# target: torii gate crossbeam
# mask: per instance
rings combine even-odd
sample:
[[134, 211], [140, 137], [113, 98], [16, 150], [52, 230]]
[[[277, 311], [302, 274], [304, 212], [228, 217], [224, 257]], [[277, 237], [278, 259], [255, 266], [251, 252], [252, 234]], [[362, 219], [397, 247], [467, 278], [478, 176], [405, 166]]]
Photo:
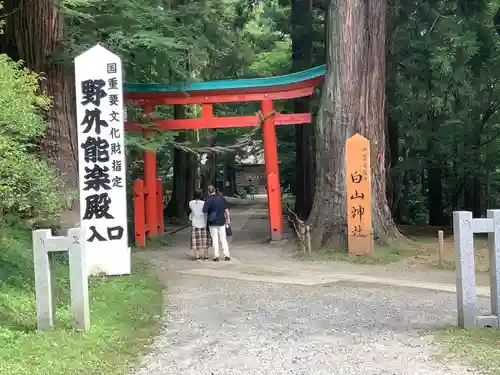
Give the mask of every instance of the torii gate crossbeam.
[[[263, 116], [271, 114], [274, 109], [273, 101], [309, 96], [313, 94], [314, 88], [324, 79], [325, 65], [304, 71], [277, 77], [213, 81], [184, 84], [139, 84], [131, 83], [125, 84], [124, 91], [125, 100], [139, 103], [146, 115], [152, 113], [156, 105], [202, 104], [201, 119], [177, 119], [171, 120], [155, 119], [155, 127], [146, 129], [136, 123], [126, 122], [125, 131], [142, 132], [147, 138], [152, 132], [166, 130], [180, 130], [210, 128], [223, 128], [245, 126], [255, 126], [258, 122], [258, 116], [215, 117], [213, 113], [213, 105], [218, 103], [260, 101]], [[146, 238], [154, 238], [164, 230], [163, 211], [162, 181], [156, 178], [156, 151], [144, 151], [144, 180], [134, 180], [134, 229], [136, 246], [144, 247]], [[265, 119], [262, 125], [267, 190], [271, 233], [271, 240], [281, 240], [283, 232], [283, 220], [279, 174], [277, 144], [275, 126], [282, 125], [311, 124], [311, 113], [301, 113], [287, 114], [275, 113], [270, 117]]]

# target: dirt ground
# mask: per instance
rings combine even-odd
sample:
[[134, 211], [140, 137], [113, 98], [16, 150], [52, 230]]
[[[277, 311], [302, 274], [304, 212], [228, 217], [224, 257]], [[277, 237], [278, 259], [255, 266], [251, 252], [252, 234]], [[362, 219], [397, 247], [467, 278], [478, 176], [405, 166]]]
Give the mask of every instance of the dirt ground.
[[[399, 229], [408, 239], [414, 241], [414, 245], [403, 245], [409, 248], [408, 255], [403, 258], [400, 262], [410, 265], [417, 266], [424, 266], [451, 269], [455, 269], [455, 252], [453, 240], [453, 233], [451, 228], [445, 228], [426, 226], [400, 226]], [[476, 270], [479, 272], [487, 272], [489, 269], [489, 261], [487, 243], [487, 235], [474, 235], [474, 244], [476, 252]], [[438, 247], [438, 231], [443, 229], [444, 235], [444, 240], [443, 263], [441, 267], [439, 264]], [[413, 247], [413, 251], [409, 250]]]

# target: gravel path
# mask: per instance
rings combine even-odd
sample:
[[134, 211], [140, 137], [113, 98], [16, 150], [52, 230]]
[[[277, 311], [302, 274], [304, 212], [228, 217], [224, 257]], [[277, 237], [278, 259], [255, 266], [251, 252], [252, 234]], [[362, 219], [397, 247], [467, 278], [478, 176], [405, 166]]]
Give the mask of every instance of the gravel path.
[[402, 290], [337, 283], [319, 286], [303, 286], [241, 281], [237, 280], [191, 276], [182, 276], [171, 289], [165, 326], [150, 354], [145, 357], [136, 375], [160, 375], [180, 374], [184, 375], [293, 374], [357, 374], [361, 375], [382, 374], [414, 375], [423, 374], [443, 375], [476, 374], [480, 373], [457, 365], [441, 363], [433, 359], [437, 349], [418, 335], [421, 331], [454, 322], [455, 299], [453, 295], [422, 290]]
[[[180, 233], [170, 239], [172, 246], [160, 251], [140, 253], [155, 265], [163, 279], [167, 282], [168, 294], [164, 326], [149, 352], [132, 375], [278, 375], [282, 374], [313, 375], [379, 375], [459, 375], [480, 373], [454, 363], [446, 363], [433, 358], [440, 352], [429, 340], [422, 338], [422, 331], [456, 323], [456, 303], [454, 294], [425, 290], [340, 282], [312, 286], [254, 281], [194, 275], [178, 272], [198, 268], [215, 268], [212, 262], [193, 262], [186, 258], [186, 233]], [[294, 264], [284, 250], [263, 245], [259, 233], [266, 233], [266, 221], [258, 219], [263, 210], [247, 208], [234, 210], [232, 216], [234, 236], [231, 247], [234, 262], [220, 262], [216, 266], [226, 270], [246, 268], [252, 263], [289, 267], [288, 273], [298, 278], [297, 267], [304, 271], [305, 265]], [[487, 300], [480, 299], [481, 307], [487, 307]]]

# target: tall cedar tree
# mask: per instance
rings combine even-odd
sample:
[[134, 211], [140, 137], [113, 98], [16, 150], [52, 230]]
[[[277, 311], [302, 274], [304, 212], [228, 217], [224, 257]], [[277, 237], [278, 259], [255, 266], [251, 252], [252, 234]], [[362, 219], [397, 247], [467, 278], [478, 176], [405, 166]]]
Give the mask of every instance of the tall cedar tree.
[[349, 137], [358, 132], [370, 140], [371, 148], [372, 184], [372, 221], [375, 237], [385, 242], [392, 242], [399, 234], [391, 216], [386, 197], [385, 140], [385, 44], [386, 0], [354, 0], [350, 1], [332, 0], [329, 5], [327, 25], [327, 69], [316, 130], [316, 191], [310, 219], [313, 226], [313, 246], [317, 248], [324, 247], [339, 249], [346, 248], [347, 242], [346, 178], [345, 169], [345, 142]]
[[59, 8], [55, 5], [54, 0], [18, 1], [9, 0], [5, 4], [5, 12], [8, 16], [5, 34], [0, 40], [1, 50], [15, 60], [23, 60], [28, 68], [42, 75], [41, 89], [52, 97], [50, 124], [41, 145], [42, 152], [46, 155], [50, 164], [60, 173], [68, 188], [75, 188], [78, 182], [76, 116], [74, 100], [74, 78], [71, 69], [67, 69], [64, 63], [52, 60], [51, 56], [63, 38], [63, 17]]
[[[295, 125], [295, 132], [296, 154], [296, 185], [295, 189], [296, 199], [295, 213], [303, 220], [307, 219], [311, 210], [314, 191], [314, 169], [313, 142], [314, 130], [312, 125]], [[292, 0], [291, 10], [292, 38], [292, 70], [296, 72], [311, 68], [313, 56], [313, 13], [312, 15], [313, 4], [313, 0]], [[296, 113], [306, 113], [311, 111], [311, 97], [297, 98], [294, 103], [294, 109]]]

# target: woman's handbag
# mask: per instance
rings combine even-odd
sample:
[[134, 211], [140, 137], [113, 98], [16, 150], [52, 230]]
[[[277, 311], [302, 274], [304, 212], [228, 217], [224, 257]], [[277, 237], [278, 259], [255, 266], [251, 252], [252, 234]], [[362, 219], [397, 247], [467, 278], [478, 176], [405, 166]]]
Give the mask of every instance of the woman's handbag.
[[228, 224], [226, 224], [225, 227], [226, 237], [228, 237], [232, 236], [232, 230], [230, 225]]

